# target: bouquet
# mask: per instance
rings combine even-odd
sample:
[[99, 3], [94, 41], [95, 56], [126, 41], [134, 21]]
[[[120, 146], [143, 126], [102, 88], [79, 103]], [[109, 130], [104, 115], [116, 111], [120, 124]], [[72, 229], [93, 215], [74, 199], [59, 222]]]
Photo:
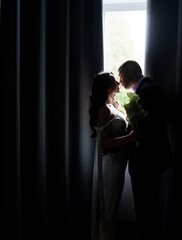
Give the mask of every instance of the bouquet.
[[[138, 102], [139, 98], [139, 97], [136, 93], [130, 92], [128, 92], [127, 95], [129, 99], [129, 102], [123, 105], [123, 106], [125, 110], [127, 115], [126, 119], [133, 129], [134, 130], [135, 130], [139, 129], [142, 122], [146, 115], [147, 117], [148, 113], [149, 112], [146, 112]], [[139, 146], [139, 142], [138, 141], [136, 145]]]

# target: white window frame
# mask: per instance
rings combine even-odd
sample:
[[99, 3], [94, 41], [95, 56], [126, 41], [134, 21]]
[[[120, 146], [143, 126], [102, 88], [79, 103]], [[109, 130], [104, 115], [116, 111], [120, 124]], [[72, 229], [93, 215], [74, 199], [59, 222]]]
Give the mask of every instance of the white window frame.
[[[147, 1], [139, 1], [137, 2], [135, 1], [131, 2], [133, 1], [128, 2], [124, 1], [125, 2], [121, 1], [119, 2], [121, 3], [114, 3], [114, 0], [113, 3], [105, 3], [105, 1], [103, 0], [103, 11], [105, 15], [105, 12], [118, 11], [133, 11], [142, 10], [146, 10], [147, 6]], [[112, 2], [111, 0], [110, 2]]]

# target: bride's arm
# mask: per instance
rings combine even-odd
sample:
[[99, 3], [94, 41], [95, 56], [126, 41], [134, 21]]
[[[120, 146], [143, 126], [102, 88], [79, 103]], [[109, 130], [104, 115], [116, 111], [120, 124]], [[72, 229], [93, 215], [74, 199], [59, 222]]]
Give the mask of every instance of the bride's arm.
[[[102, 133], [102, 148], [105, 149], [111, 150], [112, 149], [116, 149], [121, 147], [125, 145], [125, 144], [132, 143], [136, 142], [136, 135], [134, 131], [132, 131], [127, 135], [115, 138], [109, 137], [109, 127], [111, 126], [107, 125], [109, 126], [105, 127]], [[106, 106], [104, 106], [100, 108], [98, 114], [98, 122], [100, 126], [102, 126], [106, 124], [108, 122], [114, 117], [111, 112], [111, 110]]]

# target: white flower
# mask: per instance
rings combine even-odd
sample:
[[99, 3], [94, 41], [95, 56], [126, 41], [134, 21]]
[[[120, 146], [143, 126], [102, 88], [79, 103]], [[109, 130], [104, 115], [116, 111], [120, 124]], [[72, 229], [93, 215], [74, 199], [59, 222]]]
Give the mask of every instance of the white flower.
[[148, 113], [144, 110], [140, 104], [138, 103], [139, 97], [136, 93], [130, 92], [128, 92], [127, 95], [129, 99], [129, 102], [123, 106], [126, 112], [127, 116], [126, 120], [128, 121], [133, 129], [138, 129], [144, 118]]

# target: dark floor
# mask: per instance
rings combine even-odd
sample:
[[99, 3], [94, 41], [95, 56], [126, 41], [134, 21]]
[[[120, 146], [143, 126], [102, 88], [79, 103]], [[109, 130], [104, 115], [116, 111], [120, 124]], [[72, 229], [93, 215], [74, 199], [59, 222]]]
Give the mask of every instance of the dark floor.
[[136, 238], [136, 226], [135, 222], [122, 222], [118, 221], [117, 223], [115, 236], [115, 240], [135, 240]]

